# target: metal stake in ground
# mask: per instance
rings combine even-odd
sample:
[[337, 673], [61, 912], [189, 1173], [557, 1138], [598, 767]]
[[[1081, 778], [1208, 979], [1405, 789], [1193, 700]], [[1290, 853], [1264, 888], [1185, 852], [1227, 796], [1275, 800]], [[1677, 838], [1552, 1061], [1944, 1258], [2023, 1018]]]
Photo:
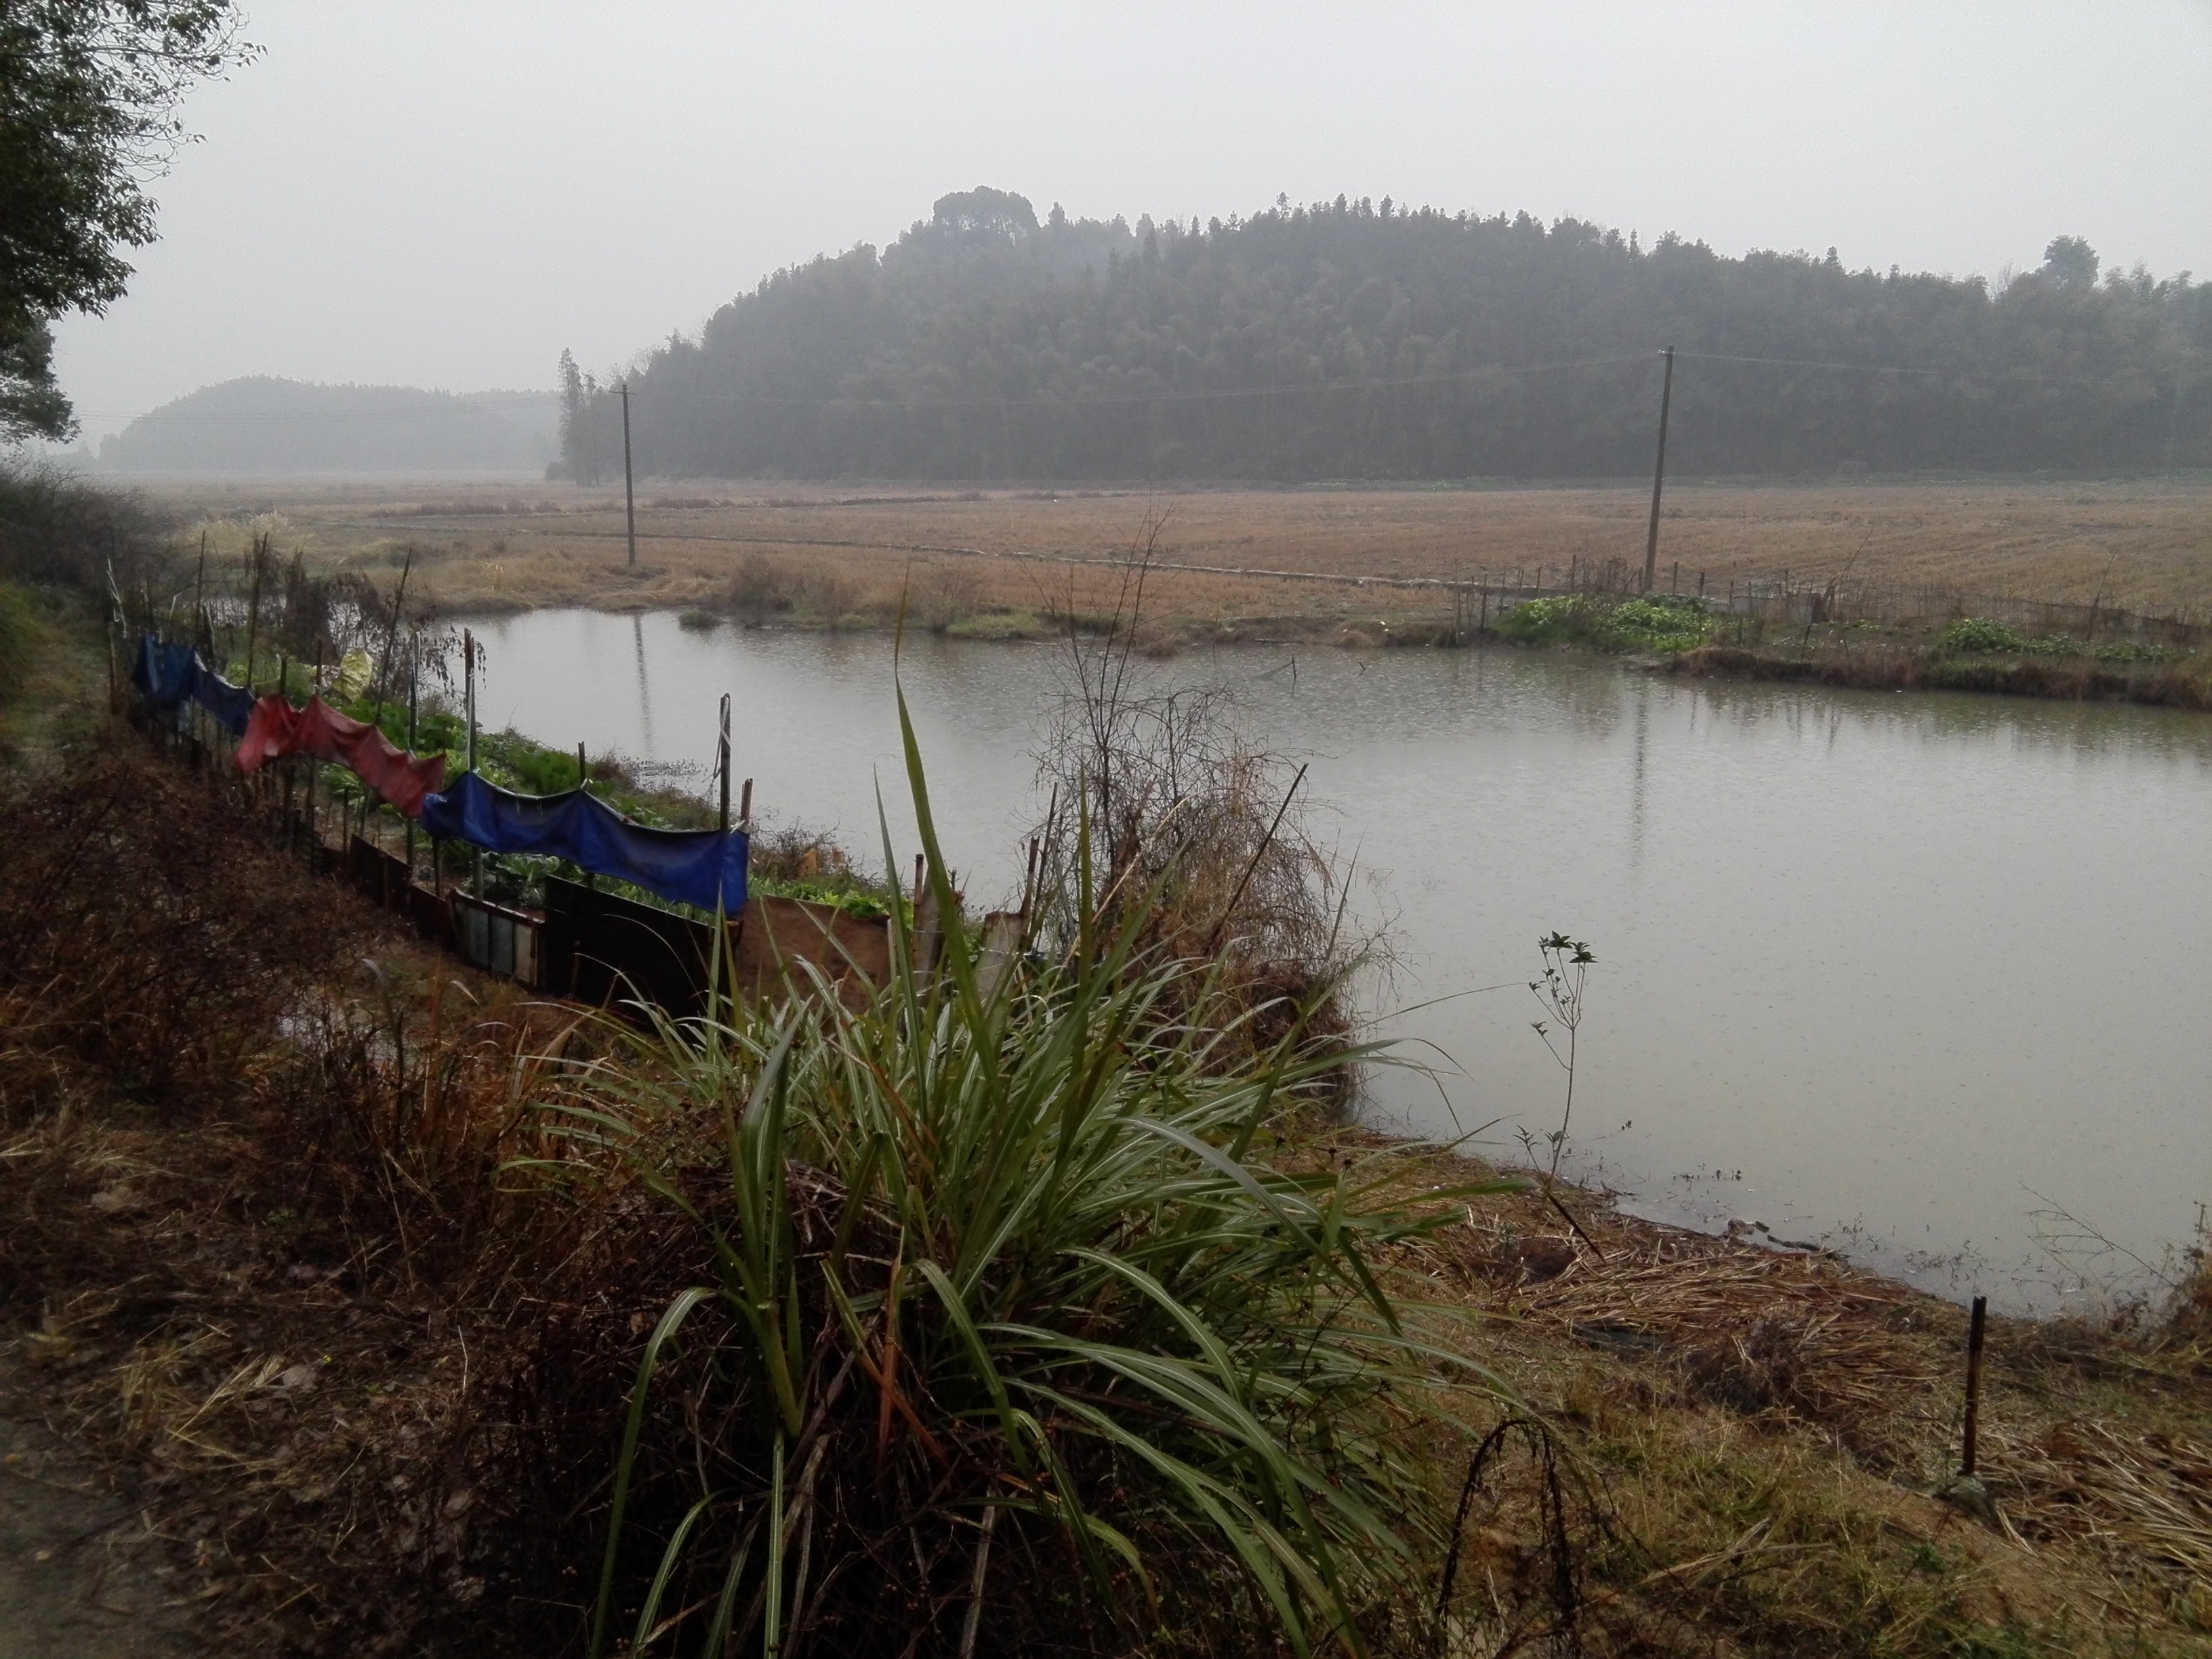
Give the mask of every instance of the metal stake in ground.
[[1974, 1478], [1978, 1472], [1978, 1440], [1979, 1396], [1985, 1334], [1986, 1297], [1976, 1296], [1972, 1302], [1960, 1473], [1962, 1477]]
[[1979, 1399], [1986, 1317], [1986, 1297], [1978, 1295], [1972, 1300], [1960, 1470], [1957, 1475], [1934, 1486], [1933, 1495], [1966, 1511], [1994, 1528], [2002, 1525], [1987, 1487], [1978, 1474], [1978, 1441]]
[[1671, 398], [1671, 381], [1674, 349], [1671, 345], [1662, 350], [1665, 366], [1662, 385], [1662, 400], [1643, 582], [1644, 592], [1651, 592], [1656, 580], [1656, 559], [1658, 539], [1668, 424]]

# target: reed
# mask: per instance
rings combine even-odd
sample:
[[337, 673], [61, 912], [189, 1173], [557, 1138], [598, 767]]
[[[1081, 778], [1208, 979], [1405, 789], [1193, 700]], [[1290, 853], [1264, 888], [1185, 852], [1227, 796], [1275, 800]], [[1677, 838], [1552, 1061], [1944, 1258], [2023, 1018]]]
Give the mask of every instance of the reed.
[[[1301, 1020], [1256, 1056], [1237, 1037], [1255, 1012], [1224, 996], [1218, 967], [1145, 948], [1137, 915], [1053, 962], [994, 976], [957, 932], [926, 974], [903, 915], [892, 915], [894, 973], [872, 1002], [848, 1010], [825, 986], [777, 1010], [720, 1000], [711, 1019], [653, 1019], [611, 1058], [581, 1068], [560, 1115], [584, 1156], [611, 1152], [703, 1239], [713, 1272], [670, 1300], [643, 1352], [622, 1438], [590, 1648], [780, 1650], [804, 1638], [838, 1653], [1006, 1650], [1079, 1631], [1115, 1649], [1156, 1635], [1272, 1627], [1296, 1653], [1331, 1644], [1355, 1652], [1403, 1614], [1442, 1544], [1428, 1481], [1403, 1441], [1421, 1397], [1437, 1389], [1499, 1387], [1481, 1368], [1422, 1339], [1376, 1279], [1373, 1255], [1443, 1224], [1383, 1200], [1399, 1155], [1388, 1151], [1303, 1175], [1271, 1170], [1255, 1142], [1297, 1108], [1332, 1062], [1301, 1042]], [[909, 776], [939, 913], [953, 904], [902, 701]], [[1076, 880], [1094, 880], [1086, 834]]]

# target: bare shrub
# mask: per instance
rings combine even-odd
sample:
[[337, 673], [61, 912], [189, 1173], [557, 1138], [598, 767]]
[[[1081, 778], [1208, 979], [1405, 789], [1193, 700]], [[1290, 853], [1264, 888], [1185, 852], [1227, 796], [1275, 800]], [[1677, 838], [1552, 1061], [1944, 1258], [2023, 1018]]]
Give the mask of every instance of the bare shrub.
[[911, 589], [915, 615], [932, 632], [942, 635], [956, 623], [975, 614], [982, 592], [976, 573], [963, 561], [939, 561], [924, 567]]
[[811, 563], [800, 570], [793, 580], [793, 593], [799, 609], [818, 619], [833, 620], [852, 612], [857, 602], [858, 586], [841, 572], [823, 563]]
[[[1316, 1039], [1340, 1041], [1351, 1028], [1346, 984], [1353, 968], [1381, 951], [1380, 939], [1350, 940], [1342, 931], [1344, 890], [1331, 852], [1316, 839], [1299, 792], [1304, 769], [1249, 744], [1235, 729], [1229, 693], [1218, 688], [1173, 688], [1158, 682], [1144, 661], [1143, 596], [1158, 527], [1155, 523], [1131, 554], [1108, 626], [1095, 635], [1067, 629], [1063, 694], [1037, 757], [1040, 783], [1053, 802], [1042, 827], [1036, 927], [1054, 950], [1087, 949], [1091, 937], [1133, 927], [1145, 956], [1210, 962], [1236, 990], [1255, 1044], [1268, 1047], [1299, 1019]], [[1080, 891], [1086, 844], [1095, 891]]]
[[0, 1121], [17, 1117], [82, 1079], [165, 1118], [227, 1106], [284, 1010], [295, 1003], [319, 969], [347, 949], [350, 913], [318, 904], [310, 915], [275, 859], [219, 817], [204, 791], [174, 772], [137, 757], [112, 757], [52, 790], [0, 805], [0, 935], [10, 942], [0, 962]]
[[165, 590], [174, 580], [180, 563], [166, 541], [169, 522], [135, 492], [94, 485], [57, 466], [10, 462], [0, 465], [0, 578], [104, 592], [112, 570], [118, 586]]
[[790, 573], [785, 565], [763, 553], [747, 553], [737, 564], [727, 590], [726, 603], [732, 614], [747, 625], [757, 626], [771, 616], [790, 611], [793, 602]]

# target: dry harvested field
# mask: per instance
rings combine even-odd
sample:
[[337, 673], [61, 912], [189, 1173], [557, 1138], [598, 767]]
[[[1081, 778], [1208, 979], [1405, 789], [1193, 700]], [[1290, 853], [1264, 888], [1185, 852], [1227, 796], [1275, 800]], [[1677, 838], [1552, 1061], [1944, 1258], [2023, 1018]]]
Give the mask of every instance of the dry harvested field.
[[[747, 557], [804, 587], [817, 615], [882, 616], [904, 591], [937, 610], [1100, 608], [1116, 580], [1110, 567], [1158, 525], [1157, 556], [1164, 570], [1147, 596], [1152, 615], [1194, 622], [1277, 619], [1295, 624], [1434, 611], [1444, 602], [1433, 589], [1395, 582], [1506, 578], [1642, 557], [1649, 494], [1638, 487], [1479, 489], [945, 490], [775, 483], [654, 483], [639, 492], [639, 568], [624, 568], [622, 491], [537, 482], [174, 482], [149, 486], [228, 551], [258, 527], [319, 565], [395, 565], [410, 544], [426, 589], [451, 611], [581, 604], [622, 610], [722, 604]], [[2157, 611], [2203, 613], [2212, 603], [2212, 488], [2200, 483], [1744, 485], [1670, 484], [1660, 551], [1661, 582], [1723, 584], [1752, 576], [1824, 580], [1849, 569], [1855, 579]]]

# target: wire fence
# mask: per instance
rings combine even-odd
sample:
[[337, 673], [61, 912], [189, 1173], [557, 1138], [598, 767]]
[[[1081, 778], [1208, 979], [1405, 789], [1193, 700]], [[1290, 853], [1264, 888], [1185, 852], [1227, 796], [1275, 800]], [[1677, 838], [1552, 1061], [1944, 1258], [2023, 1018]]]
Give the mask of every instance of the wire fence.
[[[1660, 571], [1652, 590], [1663, 596], [1695, 599], [1711, 612], [1785, 623], [1817, 624], [1861, 622], [1938, 627], [1970, 617], [1999, 623], [2026, 637], [2063, 637], [2087, 646], [2124, 643], [2193, 652], [2212, 639], [2212, 623], [2198, 607], [2183, 605], [2164, 612], [2133, 611], [2098, 601], [2087, 604], [1976, 592], [1942, 585], [1884, 582], [1840, 576], [1820, 579], [1780, 573], [1718, 579], [1673, 564]], [[1624, 559], [1473, 573], [1464, 577], [1392, 583], [1437, 586], [1451, 592], [1456, 611], [1470, 611], [1479, 604], [1486, 619], [1531, 599], [1577, 594], [1617, 599], [1643, 593], [1642, 566]]]

